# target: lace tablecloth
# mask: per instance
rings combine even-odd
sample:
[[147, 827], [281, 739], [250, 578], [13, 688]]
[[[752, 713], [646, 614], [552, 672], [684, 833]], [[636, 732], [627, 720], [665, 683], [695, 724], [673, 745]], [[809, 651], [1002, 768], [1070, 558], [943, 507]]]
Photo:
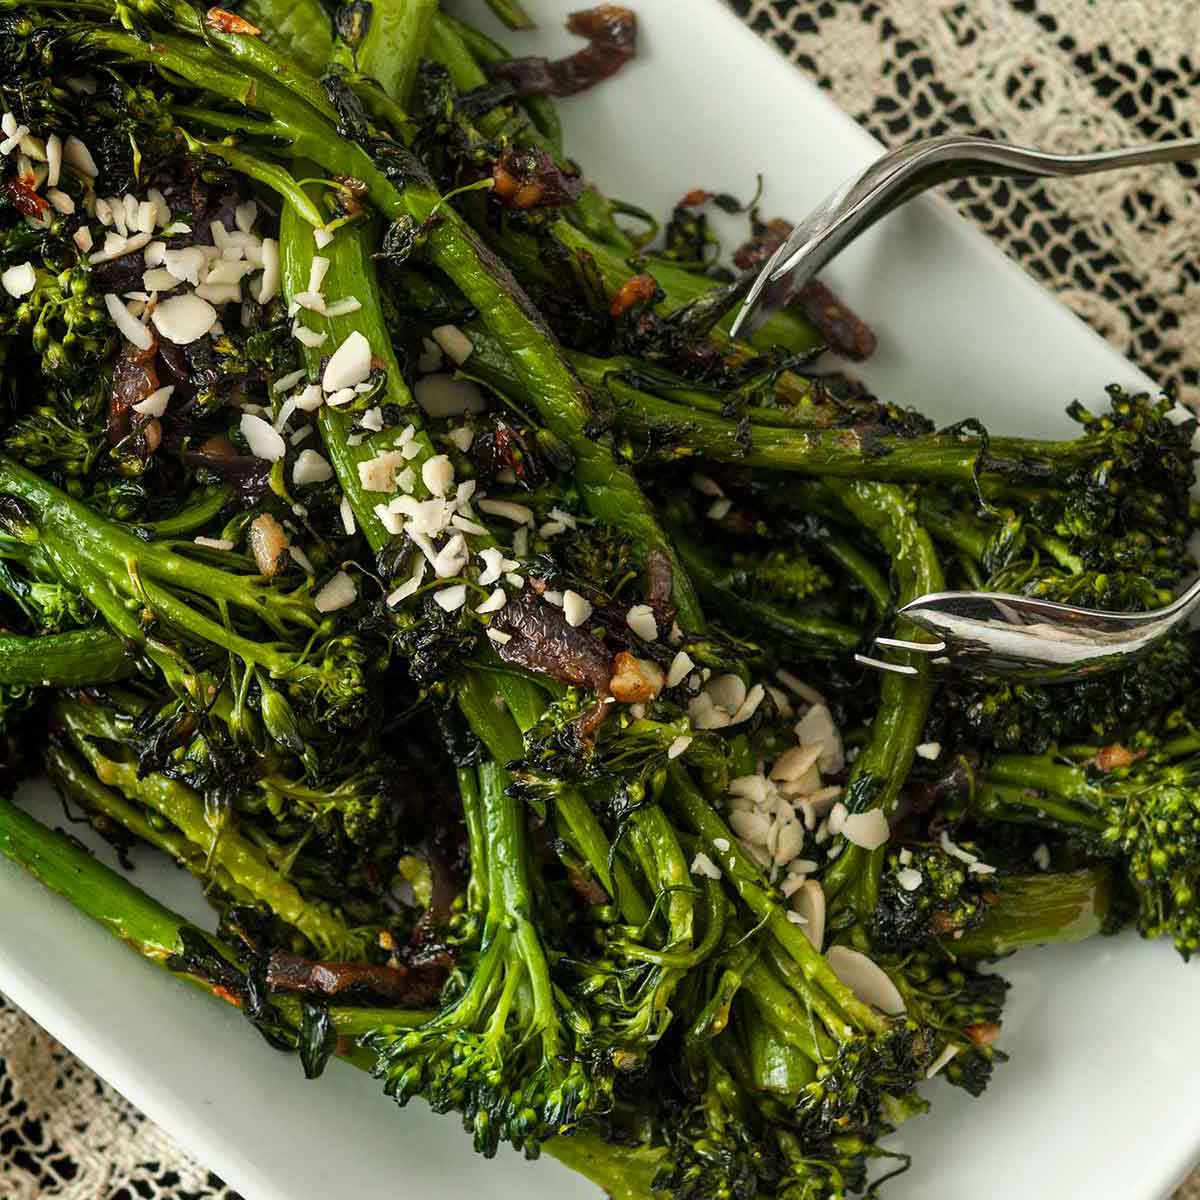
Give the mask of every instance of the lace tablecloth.
[[[1118, 146], [1141, 140], [1194, 136], [1190, 115], [1200, 92], [1200, 6], [1193, 0], [892, 0], [730, 0], [733, 8], [887, 144], [948, 131], [982, 133], [1060, 151]], [[1180, 166], [1042, 184], [962, 183], [952, 193], [962, 209], [1034, 275], [1158, 380], [1177, 383], [1185, 396], [1200, 400], [1200, 261], [1195, 254], [1200, 208], [1194, 167]], [[232, 1192], [23, 1016], [0, 1001], [0, 1196], [5, 1200], [237, 1200]], [[1199, 1177], [1182, 1188], [1176, 1200], [1200, 1200]]]

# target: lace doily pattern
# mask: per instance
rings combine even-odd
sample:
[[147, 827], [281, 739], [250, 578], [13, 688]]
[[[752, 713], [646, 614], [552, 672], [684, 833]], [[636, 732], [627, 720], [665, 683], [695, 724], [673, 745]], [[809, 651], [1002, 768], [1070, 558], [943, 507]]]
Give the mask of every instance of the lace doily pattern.
[[[888, 146], [942, 133], [980, 134], [1061, 152], [1111, 148], [1143, 141], [1195, 136], [1195, 98], [1200, 82], [1200, 7], [1188, 0], [907, 0], [885, 4], [848, 0], [727, 0], [733, 8]], [[1195, 252], [1200, 206], [1196, 165], [1183, 164], [1046, 182], [963, 181], [948, 191], [954, 202], [1017, 261], [1161, 384], [1179, 385], [1183, 397], [1200, 402], [1200, 261]]]
[[214, 1176], [196, 1163], [170, 1138], [31, 1021], [0, 997], [0, 1195], [5, 1200], [240, 1200]]
[[[1200, 92], [1200, 5], [1181, 0], [895, 0], [888, 4], [845, 0], [727, 0], [732, 7], [886, 144], [947, 132], [980, 133], [1065, 152], [1193, 135], [1189, 98]], [[1200, 211], [1196, 168], [1183, 164], [1051, 183], [963, 182], [950, 192], [962, 211], [1085, 319], [1162, 383], [1176, 382], [1192, 400], [1200, 400], [1200, 261], [1193, 252]], [[176, 1143], [0, 997], [0, 1195], [6, 1200], [239, 1200], [222, 1182], [191, 1160]], [[1200, 1200], [1200, 1180], [1192, 1179], [1175, 1200]]]

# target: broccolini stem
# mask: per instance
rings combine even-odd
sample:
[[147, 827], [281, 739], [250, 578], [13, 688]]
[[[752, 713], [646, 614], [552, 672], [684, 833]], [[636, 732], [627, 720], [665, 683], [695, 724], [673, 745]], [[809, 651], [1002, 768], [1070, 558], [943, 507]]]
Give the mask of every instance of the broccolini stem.
[[329, 62], [333, 47], [333, 37], [329, 15], [319, 0], [240, 0], [237, 13], [261, 30], [260, 36], [272, 47], [276, 47], [294, 61], [308, 74], [318, 76], [324, 72]]
[[[118, 580], [130, 599], [145, 599], [134, 580], [144, 583], [154, 580], [215, 602], [221, 601], [249, 610], [278, 632], [290, 625], [313, 630], [321, 623], [306, 594], [280, 592], [254, 574], [239, 575], [175, 553], [172, 543], [146, 543], [124, 527], [103, 518], [10, 459], [0, 456], [0, 489], [27, 505], [43, 547], [63, 578], [78, 583], [78, 588], [120, 633], [142, 641], [138, 623], [113, 592], [113, 582]], [[177, 604], [174, 610], [184, 628], [190, 627], [191, 618], [181, 615], [180, 607], [193, 614], [191, 606]]]
[[966, 930], [953, 943], [954, 955], [967, 957], [997, 957], [1027, 946], [1078, 941], [1094, 936], [1104, 931], [1112, 901], [1113, 879], [1110, 867], [1104, 863], [1067, 872], [996, 876], [992, 887], [998, 896], [988, 904], [983, 922]]
[[[435, 18], [429, 49], [430, 56], [447, 67], [458, 91], [468, 91], [479, 85], [469, 82], [475, 78], [486, 84], [488, 78], [480, 68], [511, 59], [511, 52], [475, 28], [447, 13], [439, 12]], [[556, 107], [550, 98], [539, 96], [523, 97], [521, 103], [541, 138], [557, 157], [563, 154], [563, 134]], [[449, 56], [457, 54], [460, 46], [476, 61], [476, 71], [469, 76], [464, 62], [458, 65], [458, 74]]]
[[1040, 478], [1090, 463], [1104, 447], [1097, 439], [1086, 436], [1061, 442], [992, 438], [985, 453], [980, 443], [955, 434], [939, 433], [910, 436], [882, 433], [872, 427], [797, 429], [742, 422], [681, 405], [634, 389], [619, 380], [609, 382], [609, 390], [618, 404], [616, 421], [641, 443], [649, 456], [664, 461], [686, 461], [700, 457], [713, 460], [835, 478], [858, 478], [885, 481], [937, 481], [973, 485], [979, 476], [983, 482]]
[[555, 1062], [560, 1054], [560, 1022], [545, 951], [532, 917], [533, 889], [530, 871], [530, 854], [522, 804], [505, 793], [511, 779], [503, 769], [493, 762], [484, 762], [479, 768], [483, 817], [489, 855], [489, 914], [497, 914], [511, 934], [522, 964], [533, 1007], [533, 1028], [541, 1037], [544, 1059]]
[[51, 743], [46, 755], [46, 771], [59, 788], [91, 813], [115, 822], [148, 844], [157, 847], [198, 878], [207, 878], [237, 902], [254, 904], [256, 899], [253, 894], [239, 886], [222, 866], [207, 864], [204, 850], [170, 825], [152, 823], [146, 816], [144, 810], [130, 803], [124, 796], [103, 784], [81, 758], [65, 746]]
[[488, 6], [496, 17], [510, 30], [529, 30], [537, 28], [535, 22], [525, 9], [520, 0], [487, 0]]
[[334, 61], [377, 80], [385, 93], [401, 105], [407, 105], [421, 57], [425, 54], [438, 4], [436, 0], [372, 0], [368, 18], [351, 45], [339, 36], [334, 49]]
[[[336, 318], [314, 313], [303, 318], [310, 326], [329, 335], [323, 346], [303, 348], [310, 379], [319, 379], [322, 358], [353, 332], [362, 334], [382, 363], [386, 377], [383, 403], [394, 404], [413, 415], [420, 452], [416, 457], [414, 470], [419, 480], [421, 463], [433, 454], [432, 444], [420, 425], [419, 414], [392, 349], [391, 340], [383, 320], [379, 286], [370, 250], [378, 230], [370, 222], [344, 227], [322, 253], [330, 262], [324, 284], [326, 294], [340, 298], [355, 296], [362, 305], [357, 311]], [[318, 416], [321, 434], [339, 483], [353, 511], [358, 526], [376, 554], [392, 539], [374, 508], [380, 496], [364, 492], [358, 474], [358, 463], [370, 461], [378, 452], [381, 435], [368, 435], [356, 446], [348, 440], [355, 420], [352, 415], [330, 405], [321, 405]], [[280, 220], [280, 247], [282, 286], [288, 300], [307, 289], [316, 248], [311, 232], [290, 204], [283, 209]]]
[[855, 998], [853, 994], [838, 978], [801, 930], [786, 917], [787, 909], [763, 878], [760, 871], [678, 764], [672, 764], [668, 772], [670, 785], [666, 792], [667, 800], [684, 824], [691, 829], [705, 846], [728, 845], [729, 849], [716, 852], [724, 876], [754, 916], [761, 922], [799, 968], [804, 980], [803, 998], [826, 1025], [834, 1029], [850, 1022], [865, 1031], [879, 1032], [885, 1025], [875, 1012]]
[[[6, 799], [0, 798], [0, 853], [21, 866], [46, 887], [60, 895], [144, 957], [161, 965], [184, 949], [179, 933], [186, 928], [209, 944], [215, 952], [232, 962], [232, 957], [217, 939], [178, 917], [112, 869], [95, 860], [78, 842], [46, 827]], [[188, 980], [211, 990], [207, 983], [187, 975]]]
[[[637, 272], [617, 250], [599, 243], [566, 221], [559, 218], [551, 227], [552, 236], [571, 253], [591, 255], [608, 290], [613, 294]], [[800, 316], [786, 309], [772, 315], [767, 322], [748, 338], [750, 346], [765, 350], [781, 346], [795, 353], [811, 350], [823, 344], [822, 336]], [[665, 295], [660, 310], [666, 315], [712, 291], [713, 281], [697, 273], [656, 260], [644, 268], [657, 282]], [[718, 329], [727, 331], [734, 317], [732, 311], [718, 324]]]
[[226, 508], [233, 496], [233, 488], [229, 485], [221, 484], [198, 488], [189, 494], [182, 508], [172, 516], [146, 523], [140, 527], [147, 530], [157, 539], [186, 537], [204, 528]]
[[[154, 899], [117, 872], [97, 860], [75, 840], [46, 827], [5, 798], [0, 798], [0, 854], [22, 867], [48, 889], [58, 894], [141, 956], [227, 1003], [238, 1001], [225, 990], [207, 979], [171, 968], [169, 962], [186, 952], [186, 940], [203, 942], [220, 958], [240, 972], [236, 954], [217, 937], [190, 923]], [[383, 1025], [409, 1027], [424, 1022], [431, 1015], [420, 1010], [338, 1007], [328, 1009], [335, 1030], [347, 1038], [361, 1038]], [[300, 1025], [300, 1002], [292, 997], [272, 997], [272, 1005], [294, 1028]]]
[[70, 687], [109, 682], [127, 677], [135, 671], [136, 664], [122, 640], [100, 627], [36, 636], [0, 635], [0, 683], [9, 685]]
[[[624, 919], [631, 924], [641, 926], [649, 917], [650, 909], [625, 862], [619, 858], [613, 860], [610, 843], [598, 819], [577, 789], [564, 787], [555, 800], [556, 815], [562, 819], [574, 840], [576, 849], [582, 854], [608, 894], [618, 906]], [[496, 761], [511, 762], [524, 754], [523, 736], [540, 718], [546, 706], [545, 693], [531, 680], [506, 673], [485, 676], [503, 699], [513, 719], [506, 721], [498, 715], [488, 717], [488, 727], [474, 726]]]
[[468, 911], [475, 915], [485, 911], [488, 882], [486, 843], [480, 804], [478, 774], [473, 766], [457, 767], [456, 774], [463, 810], [467, 837], [470, 870], [466, 898]]
[[815, 1075], [815, 1066], [829, 1056], [832, 1045], [827, 1035], [818, 1036], [816, 1025], [808, 1019], [807, 1014], [796, 996], [770, 968], [761, 955], [746, 972], [742, 994], [750, 998], [762, 1020], [771, 1026], [787, 1045], [800, 1052], [810, 1063], [809, 1079]]
[[242, 835], [230, 820], [214, 828], [207, 814], [203, 797], [185, 785], [154, 773], [139, 779], [137, 763], [117, 761], [106, 756], [92, 739], [100, 737], [120, 744], [123, 732], [97, 708], [63, 698], [55, 705], [55, 714], [102, 783], [164, 816], [203, 854], [207, 863], [221, 869], [236, 885], [267, 905], [279, 918], [296, 928], [326, 957], [344, 961], [363, 957], [371, 932], [350, 930], [340, 918], [320, 904], [308, 901], [269, 861], [266, 854]]
[[[916, 677], [887, 672], [882, 674], [880, 704], [871, 728], [870, 740], [854, 763], [844, 801], [852, 813], [879, 807], [890, 816], [922, 735], [935, 687], [929, 665], [923, 656], [915, 655]], [[894, 485], [867, 482], [847, 483], [829, 483], [848, 511], [879, 540], [891, 560], [900, 606], [925, 593], [940, 591], [944, 585], [940, 565], [930, 537], [917, 522], [911, 497]], [[835, 896], [853, 882], [855, 910], [864, 917], [875, 909], [885, 847], [870, 851], [847, 844], [840, 858], [830, 868], [822, 881], [828, 896]], [[896, 628], [900, 639], [922, 636], [903, 621]]]
[[[90, 855], [76, 841], [47, 828], [7, 800], [0, 797], [0, 854], [22, 867], [46, 887], [60, 895], [139, 954], [162, 967], [185, 950], [185, 933], [204, 941], [218, 955], [236, 967], [235, 954], [214, 937], [183, 919]], [[608, 1146], [596, 1137], [582, 1132], [548, 1141], [545, 1150], [608, 1189], [614, 1200], [648, 1200], [651, 1194], [649, 1181], [657, 1169], [657, 1157]], [[398, 1009], [336, 1007], [328, 1009], [335, 1030], [345, 1038], [361, 1041], [380, 1029], [402, 1029], [424, 1026], [434, 1014]], [[291, 997], [272, 998], [273, 1007], [294, 1029], [300, 1026], [300, 1003]], [[229, 996], [209, 981], [186, 973], [177, 976], [228, 1003]], [[372, 1066], [375, 1056], [349, 1053], [345, 1060], [361, 1068]]]

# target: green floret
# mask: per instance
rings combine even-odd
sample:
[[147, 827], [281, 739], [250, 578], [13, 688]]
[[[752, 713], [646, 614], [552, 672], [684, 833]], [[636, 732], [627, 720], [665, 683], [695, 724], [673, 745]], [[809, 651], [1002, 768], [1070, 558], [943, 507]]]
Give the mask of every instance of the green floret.
[[188, 543], [144, 541], [129, 529], [103, 519], [10, 460], [0, 459], [0, 490], [10, 498], [4, 517], [7, 534], [12, 540], [37, 549], [61, 581], [86, 596], [117, 634], [142, 646], [172, 679], [194, 672], [219, 655], [233, 655], [247, 674], [256, 671], [276, 681], [315, 721], [349, 725], [359, 719], [367, 702], [366, 677], [371, 655], [356, 636], [337, 632], [337, 621], [317, 611], [309, 583], [288, 591], [263, 578], [245, 557], [228, 555], [229, 570], [192, 555], [197, 549]]
[[1111, 856], [1136, 900], [1136, 925], [1144, 937], [1170, 936], [1186, 960], [1200, 945], [1200, 910], [1195, 902], [1200, 884], [1200, 737], [1175, 713], [1160, 723], [1158, 733], [1146, 732], [1124, 744], [1093, 748], [1072, 747], [1068, 752], [1035, 756], [1004, 755], [990, 763], [974, 803], [979, 815], [989, 820], [1037, 823], [1069, 833], [1097, 856]]
[[[910, 849], [910, 861], [902, 866], [896, 852], [889, 853], [881, 880], [878, 904], [870, 918], [871, 943], [890, 955], [916, 950], [932, 941], [952, 938], [982, 921], [987, 908], [986, 892], [989, 886], [986, 876], [969, 873], [965, 862], [934, 846], [919, 846]], [[963, 848], [970, 852], [973, 848], [969, 843]], [[921, 878], [912, 886], [915, 875]]]
[[905, 1001], [909, 1016], [937, 1034], [942, 1042], [941, 1055], [953, 1054], [939, 1072], [946, 1081], [976, 1097], [987, 1088], [995, 1064], [1008, 1059], [994, 1044], [1000, 1030], [1000, 1018], [1009, 984], [998, 975], [982, 972], [965, 962], [957, 962], [948, 952], [933, 948], [915, 951], [901, 959], [880, 959]]
[[535, 922], [534, 894], [518, 803], [504, 795], [508, 776], [492, 763], [480, 767], [478, 789], [463, 799], [479, 813], [467, 816], [486, 831], [487, 866], [473, 861], [473, 870], [487, 876], [486, 910], [476, 945], [442, 1012], [429, 1023], [407, 1032], [383, 1030], [372, 1041], [379, 1058], [374, 1072], [401, 1106], [419, 1094], [438, 1112], [459, 1111], [478, 1151], [491, 1158], [504, 1141], [534, 1159], [546, 1138], [569, 1131], [590, 1114], [607, 1110], [612, 1076], [586, 1052], [588, 1025], [584, 1011], [567, 1004], [563, 993], [552, 983], [550, 965]]
[[1168, 637], [1127, 668], [1080, 681], [1067, 688], [1010, 681], [1005, 679], [975, 680], [964, 677], [950, 680], [939, 696], [928, 731], [931, 738], [949, 744], [978, 745], [1003, 751], [1044, 752], [1057, 743], [1093, 742], [1139, 726], [1146, 714], [1188, 696], [1195, 685], [1200, 644], [1194, 634], [1177, 633]]

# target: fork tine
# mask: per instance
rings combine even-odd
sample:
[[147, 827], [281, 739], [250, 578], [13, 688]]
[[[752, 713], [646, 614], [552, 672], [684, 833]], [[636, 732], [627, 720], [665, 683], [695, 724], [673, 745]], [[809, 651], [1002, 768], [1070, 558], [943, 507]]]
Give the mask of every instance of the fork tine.
[[946, 645], [945, 641], [929, 642], [917, 642], [880, 636], [874, 639], [874, 645], [879, 648], [899, 650], [932, 655], [940, 654], [946, 650]]
[[907, 676], [915, 676], [919, 673], [916, 668], [908, 665], [893, 663], [856, 653], [854, 657], [856, 662], [876, 670], [889, 672]]
[[733, 322], [730, 331], [730, 336], [736, 338], [770, 283], [770, 273], [779, 260], [787, 250], [789, 242], [780, 245], [759, 272], [749, 289]]

